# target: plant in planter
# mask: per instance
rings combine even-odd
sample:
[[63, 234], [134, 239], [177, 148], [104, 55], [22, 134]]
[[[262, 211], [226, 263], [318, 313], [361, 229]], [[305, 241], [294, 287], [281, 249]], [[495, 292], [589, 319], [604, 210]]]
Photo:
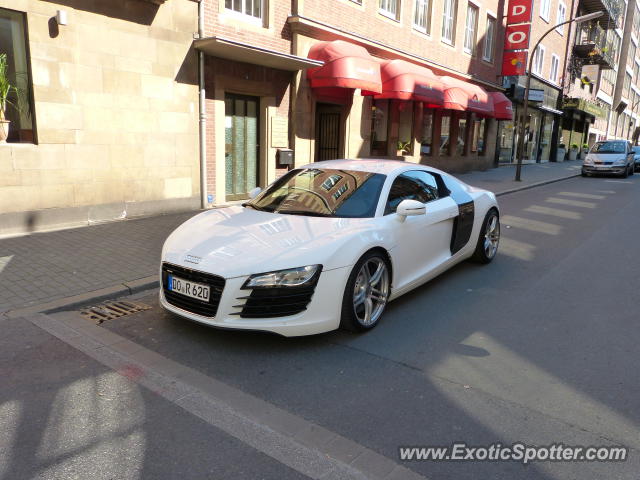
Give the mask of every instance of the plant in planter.
[[400, 156], [407, 155], [411, 153], [410, 150], [410, 142], [408, 141], [406, 142], [398, 141], [397, 146], [397, 155]]
[[5, 116], [8, 106], [13, 104], [9, 99], [10, 94], [13, 93], [18, 96], [19, 92], [17, 87], [11, 84], [8, 77], [7, 54], [0, 54], [0, 143], [5, 143], [8, 136], [8, 133], [10, 121]]
[[556, 156], [556, 162], [562, 162], [565, 160], [566, 152], [566, 146], [563, 142], [558, 145]]
[[569, 160], [576, 160], [578, 155], [578, 151], [579, 147], [578, 144], [574, 143], [570, 145], [572, 146], [571, 147], [569, 153]]

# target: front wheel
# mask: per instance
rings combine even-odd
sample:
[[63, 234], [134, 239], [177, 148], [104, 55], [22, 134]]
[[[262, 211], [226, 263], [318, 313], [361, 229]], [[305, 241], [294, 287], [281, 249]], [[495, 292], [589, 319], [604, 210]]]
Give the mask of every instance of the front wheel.
[[384, 254], [374, 251], [363, 256], [355, 265], [349, 277], [344, 293], [340, 326], [345, 329], [353, 331], [363, 331], [371, 329], [377, 324], [386, 306], [390, 290], [390, 269]]
[[482, 225], [476, 248], [474, 253], [471, 259], [483, 264], [489, 264], [495, 257], [498, 249], [500, 238], [500, 225], [498, 212], [492, 208], [486, 215]]

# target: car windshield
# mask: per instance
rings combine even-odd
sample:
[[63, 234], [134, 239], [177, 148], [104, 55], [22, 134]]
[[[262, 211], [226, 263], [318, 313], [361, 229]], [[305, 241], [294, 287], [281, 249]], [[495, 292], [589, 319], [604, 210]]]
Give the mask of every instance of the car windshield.
[[632, 149], [633, 147], [633, 152], [636, 154], [640, 154], [640, 146], [633, 146]]
[[625, 142], [605, 141], [603, 142], [597, 142], [592, 148], [591, 152], [596, 153], [625, 153]]
[[285, 214], [328, 217], [367, 218], [374, 216], [381, 190], [387, 176], [369, 172], [320, 168], [292, 170], [276, 181], [257, 197], [243, 206], [258, 210]]

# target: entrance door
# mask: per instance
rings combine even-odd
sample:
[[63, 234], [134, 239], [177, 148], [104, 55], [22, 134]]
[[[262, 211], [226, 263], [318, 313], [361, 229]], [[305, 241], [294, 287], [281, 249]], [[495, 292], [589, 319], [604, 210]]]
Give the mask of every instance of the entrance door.
[[238, 200], [248, 198], [248, 192], [257, 187], [259, 179], [259, 150], [258, 137], [259, 133], [258, 118], [259, 98], [228, 94], [225, 97], [225, 172], [226, 200]]
[[328, 104], [318, 103], [316, 107], [316, 150], [315, 161], [338, 159], [340, 156], [341, 115], [342, 107], [336, 105]]

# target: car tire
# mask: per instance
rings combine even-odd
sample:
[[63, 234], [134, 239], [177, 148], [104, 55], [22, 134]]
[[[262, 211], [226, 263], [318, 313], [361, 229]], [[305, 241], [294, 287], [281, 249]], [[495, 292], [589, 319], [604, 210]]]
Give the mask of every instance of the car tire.
[[496, 209], [491, 209], [486, 215], [482, 224], [476, 247], [472, 259], [476, 262], [483, 264], [488, 264], [495, 258], [500, 240], [500, 226], [499, 215]]
[[621, 178], [627, 178], [629, 175], [629, 168], [627, 167], [621, 175]]
[[347, 281], [343, 297], [341, 315], [340, 328], [355, 332], [367, 331], [375, 327], [381, 318], [389, 298], [391, 283], [391, 271], [389, 261], [385, 253], [375, 250], [368, 253], [361, 257], [355, 265]]
[[586, 173], [587, 172], [582, 171], [581, 174], [582, 177], [587, 177], [590, 175]]
[[631, 166], [630, 164], [629, 171], [629, 176], [633, 176], [635, 172], [635, 168], [633, 164]]

